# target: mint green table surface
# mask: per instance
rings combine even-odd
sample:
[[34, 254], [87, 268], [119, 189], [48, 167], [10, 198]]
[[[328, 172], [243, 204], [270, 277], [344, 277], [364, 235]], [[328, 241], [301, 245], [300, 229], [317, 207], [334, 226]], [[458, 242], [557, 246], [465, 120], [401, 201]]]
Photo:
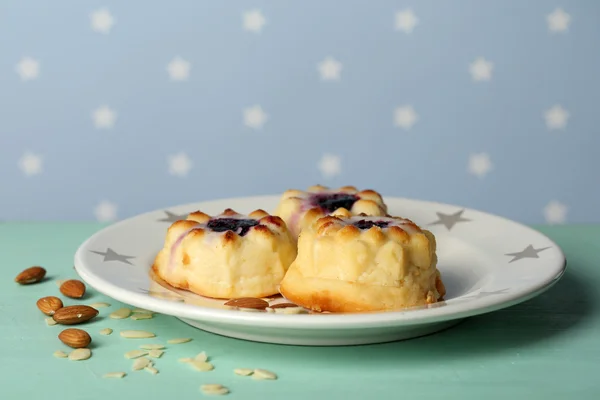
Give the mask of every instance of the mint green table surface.
[[[336, 348], [302, 347], [262, 344], [227, 338], [197, 330], [172, 317], [161, 315], [149, 320], [112, 320], [107, 314], [123, 305], [90, 289], [83, 302], [88, 304], [101, 301], [110, 303], [93, 322], [82, 325], [93, 337], [92, 358], [78, 362], [52, 357], [55, 350], [69, 351], [57, 338], [61, 325], [47, 326], [35, 303], [41, 296], [60, 294], [54, 280], [76, 277], [73, 267], [73, 255], [79, 244], [104, 225], [91, 223], [0, 223], [2, 264], [0, 282], [0, 399], [104, 399], [187, 399], [208, 398], [199, 389], [202, 383], [221, 383], [232, 391], [224, 399], [394, 399], [402, 400], [427, 399], [443, 400], [486, 399], [600, 399], [600, 226], [536, 227], [563, 247], [568, 261], [567, 273], [557, 285], [537, 298], [505, 310], [469, 319], [454, 328], [426, 337], [388, 344]], [[143, 343], [163, 343], [174, 337], [191, 337], [194, 341], [177, 345], [168, 345], [165, 354], [156, 360], [157, 376], [144, 371], [131, 372], [132, 361], [124, 358], [124, 353]], [[47, 280], [36, 285], [20, 286], [13, 281], [17, 273], [32, 265], [43, 265], [48, 271]], [[198, 372], [176, 360], [205, 350], [216, 367], [212, 372]], [[263, 368], [277, 372], [277, 381], [258, 381], [232, 374], [236, 367]], [[147, 329], [158, 334], [154, 339], [133, 340], [119, 337], [119, 329]], [[101, 376], [108, 371], [126, 371], [124, 379], [106, 379]], [[106, 326], [115, 329], [111, 336], [102, 336], [97, 332]], [[66, 299], [64, 304], [75, 304], [73, 300]]]

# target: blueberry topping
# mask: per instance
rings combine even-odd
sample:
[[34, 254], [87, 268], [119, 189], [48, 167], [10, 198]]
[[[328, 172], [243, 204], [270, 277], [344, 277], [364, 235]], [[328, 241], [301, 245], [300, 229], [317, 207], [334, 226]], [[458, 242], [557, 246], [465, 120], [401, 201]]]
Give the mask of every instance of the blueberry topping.
[[251, 219], [220, 218], [219, 218], [215, 219], [211, 219], [207, 224], [208, 228], [215, 232], [219, 232], [232, 231], [237, 233], [241, 236], [246, 235], [251, 228], [259, 224], [259, 222], [255, 220]]
[[374, 226], [378, 226], [379, 228], [383, 228], [387, 227], [390, 223], [390, 221], [378, 221], [364, 220], [365, 219], [355, 222], [353, 225], [358, 228], [362, 230], [369, 229]]
[[318, 193], [311, 196], [311, 203], [315, 206], [319, 206], [324, 212], [331, 213], [340, 208], [345, 208], [346, 210], [350, 210], [354, 204], [360, 198], [357, 196], [352, 194], [340, 193]]

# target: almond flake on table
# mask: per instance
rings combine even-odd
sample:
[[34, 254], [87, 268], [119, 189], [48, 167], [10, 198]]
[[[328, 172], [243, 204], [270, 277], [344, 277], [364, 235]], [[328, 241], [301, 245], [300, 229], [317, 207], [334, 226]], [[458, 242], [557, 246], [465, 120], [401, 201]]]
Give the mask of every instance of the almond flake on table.
[[120, 336], [127, 338], [137, 339], [138, 338], [148, 338], [155, 337], [155, 334], [151, 332], [139, 330], [125, 330], [120, 332]]
[[123, 307], [109, 314], [109, 318], [114, 319], [124, 319], [130, 316], [131, 315], [131, 311], [129, 308]]
[[142, 350], [133, 350], [126, 352], [124, 356], [128, 359], [133, 359], [148, 355], [148, 351]]
[[143, 369], [149, 372], [154, 375], [158, 374], [159, 371], [154, 367], [152, 366], [148, 366]]
[[114, 331], [110, 328], [105, 328], [99, 331], [99, 333], [103, 335], [109, 335]]
[[214, 367], [211, 363], [200, 361], [191, 360], [193, 361], [189, 362], [195, 370], [204, 372], [213, 370], [215, 368]]
[[144, 357], [136, 358], [132, 366], [132, 370], [134, 371], [138, 371], [143, 369], [147, 367], [147, 366], [151, 366], [151, 363], [149, 359]]
[[270, 371], [262, 369], [254, 369], [253, 373], [253, 377], [254, 379], [263, 380], [273, 380], [277, 379], [277, 375], [274, 373]]
[[202, 352], [195, 356], [194, 361], [206, 362], [208, 359], [208, 357], [205, 351], [202, 351]]
[[52, 326], [57, 324], [57, 323], [52, 317], [49, 317], [45, 318], [45, 321], [48, 326]]
[[130, 316], [130, 319], [135, 320], [139, 320], [152, 319], [153, 317], [153, 315], [152, 314], [142, 313], [137, 313]]
[[66, 358], [69, 356], [66, 353], [60, 350], [58, 350], [54, 352], [53, 355], [58, 358]]
[[244, 376], [248, 376], [252, 374], [253, 374], [254, 371], [252, 369], [246, 368], [237, 368], [233, 370], [236, 375]]
[[110, 307], [110, 304], [105, 302], [96, 302], [98, 303], [93, 303], [89, 305], [90, 307], [95, 308], [101, 308]]
[[164, 353], [164, 351], [162, 350], [150, 350], [148, 354], [150, 357], [155, 358], [160, 358]]
[[180, 344], [188, 342], [192, 340], [191, 338], [176, 338], [174, 339], [170, 339], [166, 342], [169, 344]]
[[201, 390], [204, 394], [211, 395], [221, 395], [228, 394], [229, 392], [228, 388], [225, 387], [219, 384], [203, 384], [205, 385], [201, 385]]
[[79, 348], [70, 352], [68, 356], [69, 360], [73, 361], [77, 361], [89, 359], [91, 356], [91, 350], [87, 348]]
[[124, 372], [110, 372], [103, 375], [103, 378], [122, 378], [127, 374]]

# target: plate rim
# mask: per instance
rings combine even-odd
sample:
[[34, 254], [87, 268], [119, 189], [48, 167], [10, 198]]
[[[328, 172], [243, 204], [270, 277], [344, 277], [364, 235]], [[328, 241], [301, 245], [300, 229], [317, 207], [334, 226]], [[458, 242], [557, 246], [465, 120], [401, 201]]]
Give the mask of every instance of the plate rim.
[[[469, 317], [484, 314], [506, 308], [526, 301], [539, 295], [554, 286], [564, 275], [567, 269], [567, 260], [563, 250], [556, 242], [543, 233], [529, 226], [506, 217], [474, 208], [452, 204], [406, 197], [390, 196], [381, 196], [386, 200], [420, 203], [432, 208], [456, 208], [498, 219], [503, 223], [511, 224], [543, 239], [553, 246], [559, 257], [552, 269], [557, 271], [554, 275], [518, 292], [461, 302], [461, 310], [453, 310], [452, 304], [437, 307], [366, 313], [311, 315], [302, 314], [250, 313], [245, 311], [220, 309], [165, 300], [128, 290], [96, 276], [81, 265], [80, 259], [88, 244], [97, 238], [119, 228], [120, 226], [153, 214], [176, 208], [198, 208], [198, 205], [211, 203], [242, 202], [256, 202], [260, 199], [270, 198], [273, 202], [281, 197], [280, 193], [263, 195], [220, 198], [180, 204], [141, 213], [113, 223], [95, 232], [80, 244], [74, 255], [74, 268], [81, 278], [89, 285], [102, 294], [126, 304], [151, 310], [155, 312], [177, 317], [208, 322], [269, 328], [302, 329], [360, 328], [361, 329], [382, 327], [419, 325]], [[451, 311], [447, 312], [449, 306]]]

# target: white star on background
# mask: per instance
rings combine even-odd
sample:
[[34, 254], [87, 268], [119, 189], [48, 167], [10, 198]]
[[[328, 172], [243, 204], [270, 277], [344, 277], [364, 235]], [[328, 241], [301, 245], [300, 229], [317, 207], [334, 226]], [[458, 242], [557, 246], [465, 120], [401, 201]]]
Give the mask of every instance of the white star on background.
[[342, 64], [329, 55], [322, 61], [318, 65], [318, 69], [320, 76], [322, 80], [339, 80], [342, 68]]
[[554, 200], [547, 204], [544, 209], [543, 212], [547, 223], [552, 224], [563, 224], [566, 220], [566, 215], [568, 211], [568, 207], [560, 202]]
[[186, 153], [181, 152], [176, 154], [168, 156], [167, 160], [168, 164], [169, 173], [176, 176], [186, 176], [191, 168], [193, 163], [187, 155]]
[[493, 67], [493, 63], [489, 61], [482, 57], [478, 57], [469, 66], [469, 71], [474, 81], [488, 81], [491, 79]]
[[568, 120], [571, 114], [560, 105], [556, 105], [551, 108], [545, 111], [544, 116], [547, 128], [550, 129], [563, 129], [566, 127]]
[[94, 125], [97, 129], [109, 129], [113, 127], [115, 123], [117, 116], [116, 112], [109, 107], [105, 105], [103, 105], [92, 112], [92, 117]]
[[488, 154], [486, 153], [478, 153], [474, 154], [471, 154], [469, 158], [468, 169], [470, 173], [479, 177], [479, 178], [483, 178], [492, 168], [492, 163]]
[[15, 70], [22, 80], [25, 81], [33, 80], [38, 78], [40, 71], [40, 66], [38, 61], [30, 57], [23, 57], [16, 65]]
[[570, 15], [564, 11], [560, 8], [557, 8], [551, 13], [546, 16], [548, 28], [551, 32], [566, 32], [568, 29], [570, 21]]
[[243, 26], [245, 30], [258, 33], [261, 32], [262, 28], [266, 21], [264, 16], [260, 10], [252, 10], [243, 14]]
[[114, 221], [117, 217], [117, 205], [107, 200], [103, 200], [95, 207], [94, 212], [97, 221], [102, 222], [107, 222]]
[[318, 167], [321, 172], [322, 176], [326, 178], [330, 178], [339, 175], [341, 172], [341, 157], [337, 155], [327, 153], [323, 155], [319, 162]]
[[395, 29], [403, 31], [408, 34], [412, 33], [412, 32], [416, 25], [420, 22], [411, 9], [405, 9], [405, 10], [397, 12], [395, 16]]
[[27, 176], [31, 176], [36, 175], [42, 172], [43, 168], [43, 160], [41, 156], [34, 153], [28, 151], [23, 154], [19, 160], [18, 165], [22, 172]]
[[191, 64], [187, 61], [179, 56], [177, 56], [167, 64], [167, 71], [169, 75], [171, 80], [178, 81], [182, 81], [187, 80], [190, 74]]
[[419, 118], [413, 107], [410, 105], [405, 106], [400, 106], [395, 109], [394, 114], [394, 122], [396, 126], [408, 130], [410, 130], [418, 120]]
[[99, 33], [108, 34], [115, 23], [115, 21], [112, 15], [107, 9], [104, 8], [93, 11], [90, 15], [91, 25], [92, 30]]
[[244, 124], [248, 127], [255, 129], [261, 129], [267, 120], [269, 116], [265, 113], [260, 105], [255, 105], [251, 107], [244, 109], [243, 113], [244, 115]]

